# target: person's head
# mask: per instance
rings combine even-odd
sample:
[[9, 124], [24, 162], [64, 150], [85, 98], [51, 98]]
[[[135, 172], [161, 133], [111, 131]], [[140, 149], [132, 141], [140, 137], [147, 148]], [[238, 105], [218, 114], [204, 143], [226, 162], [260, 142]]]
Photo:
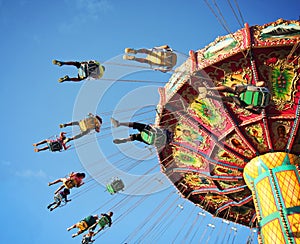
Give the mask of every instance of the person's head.
[[104, 73], [105, 70], [105, 66], [101, 65], [101, 66], [103, 70]]
[[130, 134], [129, 137], [130, 141], [134, 141], [136, 134]]
[[78, 177], [83, 178], [81, 179], [85, 178], [85, 173], [78, 173]]
[[107, 216], [108, 215], [110, 217], [114, 216], [113, 215], [113, 212], [108, 212]]
[[190, 130], [185, 129], [182, 131], [184, 135], [188, 137], [192, 135], [191, 134]]
[[65, 195], [69, 195], [70, 194], [70, 190], [66, 188], [63, 190], [63, 191]]
[[[88, 63], [93, 64], [94, 63], [98, 64], [99, 62], [96, 60], [87, 60], [89, 61], [84, 61], [84, 63]], [[83, 63], [83, 62], [82, 61], [82, 63]]]
[[65, 132], [61, 132], [60, 134], [60, 138], [63, 139], [67, 138], [66, 137], [65, 134], [67, 133]]
[[257, 87], [265, 87], [265, 82], [263, 81], [258, 81], [256, 84]]
[[102, 123], [102, 118], [99, 116], [97, 115], [95, 116], [98, 121], [98, 123], [96, 123], [96, 126], [95, 131], [99, 133], [100, 131], [100, 130]]

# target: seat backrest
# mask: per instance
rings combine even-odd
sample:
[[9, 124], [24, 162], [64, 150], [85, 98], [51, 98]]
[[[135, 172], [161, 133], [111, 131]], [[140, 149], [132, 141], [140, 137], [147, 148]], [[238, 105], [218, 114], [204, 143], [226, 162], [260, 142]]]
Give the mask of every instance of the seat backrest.
[[269, 104], [270, 100], [270, 93], [268, 89], [262, 89], [258, 87], [257, 88], [259, 89], [250, 89], [240, 94], [239, 98], [248, 105], [252, 105], [254, 107], [265, 107]]
[[152, 131], [148, 130], [144, 130], [141, 132], [141, 136], [144, 142], [145, 141], [147, 144], [152, 145], [153, 145], [155, 140], [155, 135]]
[[107, 216], [102, 216], [99, 220], [98, 224], [102, 227], [103, 227], [108, 224], [109, 224], [110, 221], [109, 220]]
[[111, 184], [107, 184], [106, 187], [107, 191], [111, 194], [115, 194], [116, 193], [114, 189]]
[[63, 149], [62, 143], [59, 141], [53, 141], [48, 144], [49, 148], [49, 150], [53, 152], [60, 151]]

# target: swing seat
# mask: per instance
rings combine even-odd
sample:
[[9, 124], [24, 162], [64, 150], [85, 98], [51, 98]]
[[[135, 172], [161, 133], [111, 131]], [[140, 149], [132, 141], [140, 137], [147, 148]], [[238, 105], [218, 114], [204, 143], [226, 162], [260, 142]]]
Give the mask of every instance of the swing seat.
[[81, 64], [80, 68], [78, 70], [78, 76], [82, 79], [84, 79], [88, 77], [88, 69], [86, 64]]
[[85, 238], [84, 236], [81, 243], [84, 244], [88, 244], [92, 243], [92, 237], [90, 236], [86, 236]]
[[75, 187], [76, 183], [74, 179], [67, 179], [67, 180], [63, 182], [64, 186], [68, 189], [70, 189], [74, 187]]
[[61, 203], [63, 199], [62, 198], [60, 194], [58, 194], [54, 196], [54, 201], [57, 203]]
[[85, 221], [79, 221], [81, 222], [77, 223], [76, 227], [82, 231], [86, 230], [89, 226], [88, 225]]
[[162, 50], [158, 50], [160, 51], [152, 51], [152, 54], [149, 54], [146, 58], [150, 63], [150, 67], [155, 70], [165, 71], [169, 71], [170, 70], [176, 65], [177, 61], [177, 56], [174, 52]]
[[92, 77], [100, 79], [104, 72], [103, 67], [102, 65], [101, 67], [99, 62], [94, 62], [90, 63], [87, 63], [81, 64], [80, 68], [78, 70], [78, 74], [81, 79], [85, 79], [89, 77]]
[[49, 150], [53, 152], [60, 151], [63, 149], [62, 143], [59, 141], [51, 141], [53, 142], [48, 142], [48, 144]]
[[114, 180], [106, 186], [107, 190], [110, 194], [114, 194], [120, 191], [123, 191], [125, 186], [122, 180], [120, 179], [116, 179]]
[[148, 130], [144, 130], [141, 132], [141, 136], [144, 142], [145, 141], [147, 144], [152, 145], [153, 145], [155, 141], [155, 135], [152, 131]]
[[258, 107], [263, 108], [267, 106], [270, 102], [271, 97], [270, 93], [268, 89], [264, 87], [249, 87], [246, 91], [241, 94], [240, 95], [240, 99], [246, 103], [248, 105], [250, 105], [254, 107]]
[[108, 223], [109, 225], [109, 220], [106, 216], [102, 216], [99, 221], [98, 223], [101, 227], [102, 228], [106, 226]]
[[58, 204], [59, 207], [62, 207], [66, 205], [67, 203], [65, 199], [63, 198], [62, 197], [60, 194], [56, 194], [54, 197], [54, 200], [56, 204]]
[[170, 137], [168, 131], [163, 129], [152, 127], [148, 130], [145, 130], [141, 132], [141, 136], [142, 138], [145, 142], [146, 143], [150, 145], [154, 145], [155, 147], [159, 148], [163, 146], [168, 143], [169, 143], [169, 138], [167, 137]]
[[91, 117], [84, 119], [80, 121], [79, 120], [79, 125], [81, 132], [84, 132], [89, 131], [94, 129], [98, 126], [99, 128], [100, 124], [99, 126], [99, 122], [96, 118], [92, 117]]

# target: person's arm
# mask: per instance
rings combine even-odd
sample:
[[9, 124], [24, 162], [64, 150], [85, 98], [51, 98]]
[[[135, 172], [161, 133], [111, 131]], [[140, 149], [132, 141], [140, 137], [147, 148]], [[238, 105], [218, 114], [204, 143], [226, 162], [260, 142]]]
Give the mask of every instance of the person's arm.
[[256, 115], [261, 114], [262, 110], [261, 108], [246, 108], [246, 109], [254, 114], [258, 114]]
[[100, 215], [104, 216], [109, 219], [109, 221], [108, 226], [111, 227], [112, 223], [111, 217], [110, 217], [106, 214], [102, 214]]
[[79, 187], [83, 185], [84, 183], [85, 182], [81, 182], [75, 187]]
[[166, 69], [156, 68], [153, 69], [156, 71], [160, 71], [164, 73], [165, 73], [169, 70]]
[[164, 45], [160, 46], [154, 47], [154, 49], [169, 49], [171, 48], [167, 45]]
[[88, 116], [93, 117], [95, 117], [92, 113], [88, 113]]
[[95, 228], [98, 223], [98, 221], [95, 222], [97, 223], [94, 223], [91, 227], [90, 225], [89, 230], [91, 230], [95, 229]]
[[[70, 138], [65, 137], [66, 132], [62, 132], [61, 135], [61, 136], [58, 140], [62, 145], [64, 149], [65, 150], [66, 150], [71, 147], [71, 145], [67, 146], [66, 145], [67, 142], [70, 141]], [[66, 139], [66, 144], [65, 142]]]
[[94, 231], [94, 235], [98, 234], [104, 227], [100, 227], [95, 233]]
[[70, 198], [69, 200], [66, 194], [64, 197], [65, 202], [70, 202], [71, 200]]
[[67, 195], [64, 196], [65, 202], [70, 202], [71, 200], [70, 198], [69, 200]]
[[70, 148], [72, 146], [70, 145], [66, 146], [66, 144], [64, 143], [62, 143], [64, 150], [66, 150]]
[[109, 222], [108, 226], [111, 227], [112, 223], [111, 217], [110, 219], [109, 217]]

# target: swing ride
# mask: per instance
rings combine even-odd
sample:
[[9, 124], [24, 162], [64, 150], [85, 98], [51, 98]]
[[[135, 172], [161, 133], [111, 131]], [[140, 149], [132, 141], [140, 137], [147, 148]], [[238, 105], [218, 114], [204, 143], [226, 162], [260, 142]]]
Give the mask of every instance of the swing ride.
[[[187, 199], [204, 211], [199, 213], [195, 221], [200, 217], [205, 217], [205, 211], [221, 219], [227, 225], [231, 222], [251, 228], [258, 228], [259, 242], [264, 243], [280, 242], [293, 243], [299, 242], [300, 201], [299, 170], [300, 137], [299, 98], [300, 61], [298, 48], [300, 39], [300, 21], [280, 20], [260, 26], [246, 26], [234, 33], [220, 37], [204, 48], [196, 51], [191, 51], [187, 60], [176, 69], [165, 86], [159, 89], [160, 101], [157, 107], [156, 128], [150, 131], [142, 131], [141, 135], [146, 144], [156, 147], [161, 170], [180, 193], [181, 197]], [[246, 103], [247, 107], [242, 106], [235, 100], [231, 102], [222, 101], [222, 96], [234, 96], [212, 89], [221, 86], [234, 88], [249, 85], [258, 88], [239, 94], [238, 99]], [[102, 119], [91, 117], [77, 123], [82, 134], [75, 139], [87, 134], [91, 131], [99, 132], [102, 124]], [[115, 177], [106, 186], [107, 192], [113, 195], [125, 190], [125, 183], [121, 178]], [[260, 104], [261, 110], [255, 114], [248, 106]], [[212, 231], [219, 227], [209, 222], [205, 231]], [[165, 128], [172, 134], [170, 142], [166, 133], [161, 128]], [[92, 236], [84, 236], [83, 243], [89, 243]], [[205, 96], [200, 95], [201, 87], [207, 91]], [[49, 144], [49, 151], [61, 151], [63, 147], [53, 150]], [[232, 226], [229, 230], [236, 234], [237, 228]], [[258, 87], [258, 83], [263, 81], [265, 87]], [[153, 211], [158, 211], [163, 202]], [[104, 221], [102, 225], [107, 225], [109, 221]], [[134, 210], [135, 204], [128, 210]], [[180, 209], [184, 209], [183, 205], [178, 205]], [[130, 57], [125, 60], [135, 60]], [[186, 236], [192, 231], [191, 227]], [[76, 125], [72, 122], [69, 126]], [[105, 175], [105, 170], [100, 175]]]
[[[231, 34], [221, 37], [202, 49], [190, 52], [190, 57], [175, 72], [160, 93], [161, 99], [158, 105], [159, 114], [156, 119], [156, 124], [174, 131], [174, 141], [160, 150], [159, 155], [162, 171], [180, 192], [182, 196], [213, 215], [245, 226], [258, 228], [260, 243], [294, 243], [299, 242], [300, 191], [298, 166], [299, 166], [300, 141], [299, 94], [300, 62], [298, 49], [300, 38], [300, 21], [279, 20], [260, 26], [247, 26]], [[253, 113], [245, 108], [231, 102], [226, 102], [208, 97], [199, 98], [198, 87], [210, 88], [222, 85], [230, 87], [249, 84], [254, 85], [263, 80], [272, 95], [269, 105], [258, 114]], [[212, 96], [221, 96], [210, 89], [207, 93]]]

